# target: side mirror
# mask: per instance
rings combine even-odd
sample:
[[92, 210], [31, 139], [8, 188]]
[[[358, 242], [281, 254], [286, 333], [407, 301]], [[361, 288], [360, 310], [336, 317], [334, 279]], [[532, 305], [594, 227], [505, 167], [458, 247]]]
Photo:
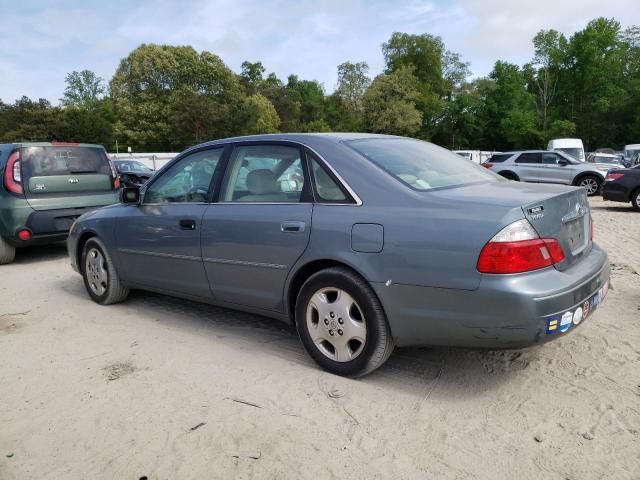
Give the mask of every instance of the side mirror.
[[137, 187], [124, 187], [121, 192], [121, 202], [125, 204], [140, 204], [140, 189]]
[[558, 160], [558, 164], [561, 166], [565, 166], [569, 164], [569, 162], [565, 159], [561, 158]]

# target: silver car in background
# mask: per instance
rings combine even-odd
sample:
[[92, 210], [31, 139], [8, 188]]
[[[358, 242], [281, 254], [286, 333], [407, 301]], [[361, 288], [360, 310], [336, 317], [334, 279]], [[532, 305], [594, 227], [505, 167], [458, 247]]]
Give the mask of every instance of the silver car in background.
[[549, 183], [579, 186], [583, 187], [590, 197], [598, 194], [608, 170], [617, 166], [615, 165], [581, 162], [562, 152], [556, 151], [528, 150], [509, 152], [493, 155], [483, 166], [504, 177], [511, 180], [536, 183]]

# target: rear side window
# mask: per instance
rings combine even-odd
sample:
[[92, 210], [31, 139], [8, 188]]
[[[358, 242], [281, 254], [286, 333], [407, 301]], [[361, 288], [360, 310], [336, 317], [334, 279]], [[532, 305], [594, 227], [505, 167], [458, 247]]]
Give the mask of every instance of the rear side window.
[[523, 153], [516, 159], [516, 163], [534, 164], [538, 164], [542, 163], [542, 157], [540, 153]]
[[486, 161], [489, 163], [500, 163], [504, 162], [512, 156], [512, 154], [496, 154], [492, 156]]
[[26, 179], [33, 177], [63, 176], [89, 174], [96, 174], [111, 175], [111, 169], [105, 152], [102, 148], [73, 146], [34, 146], [23, 148], [21, 153], [22, 169]]
[[330, 175], [314, 156], [309, 156], [311, 160], [311, 167], [316, 195], [319, 202], [330, 203], [353, 203], [341, 187]]

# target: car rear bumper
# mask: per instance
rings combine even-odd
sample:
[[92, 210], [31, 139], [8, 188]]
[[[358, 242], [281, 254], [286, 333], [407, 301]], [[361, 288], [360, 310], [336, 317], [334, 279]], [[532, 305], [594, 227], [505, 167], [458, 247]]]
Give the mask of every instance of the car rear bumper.
[[587, 321], [607, 293], [610, 269], [607, 254], [595, 244], [589, 254], [577, 264], [562, 272], [552, 267], [524, 274], [506, 275], [484, 275], [477, 290], [469, 291], [394, 284], [371, 283], [384, 307], [397, 346], [420, 345], [457, 346], [475, 348], [519, 348], [553, 340], [571, 331], [583, 321], [576, 312], [579, 308], [587, 311], [587, 315], [581, 314]]

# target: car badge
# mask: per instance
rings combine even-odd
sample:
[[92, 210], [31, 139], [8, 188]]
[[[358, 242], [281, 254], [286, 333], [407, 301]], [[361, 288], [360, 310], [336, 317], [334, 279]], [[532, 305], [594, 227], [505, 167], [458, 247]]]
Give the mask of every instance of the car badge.
[[46, 185], [44, 184], [36, 184], [35, 187], [35, 191], [41, 191], [46, 190]]
[[532, 207], [527, 209], [527, 211], [531, 216], [532, 219], [540, 219], [544, 217], [544, 212], [543, 214], [544, 208], [541, 204], [540, 206]]
[[72, 178], [68, 178], [70, 179], [68, 180], [70, 184], [75, 184], [79, 183], [79, 179], [76, 177], [70, 177]]

